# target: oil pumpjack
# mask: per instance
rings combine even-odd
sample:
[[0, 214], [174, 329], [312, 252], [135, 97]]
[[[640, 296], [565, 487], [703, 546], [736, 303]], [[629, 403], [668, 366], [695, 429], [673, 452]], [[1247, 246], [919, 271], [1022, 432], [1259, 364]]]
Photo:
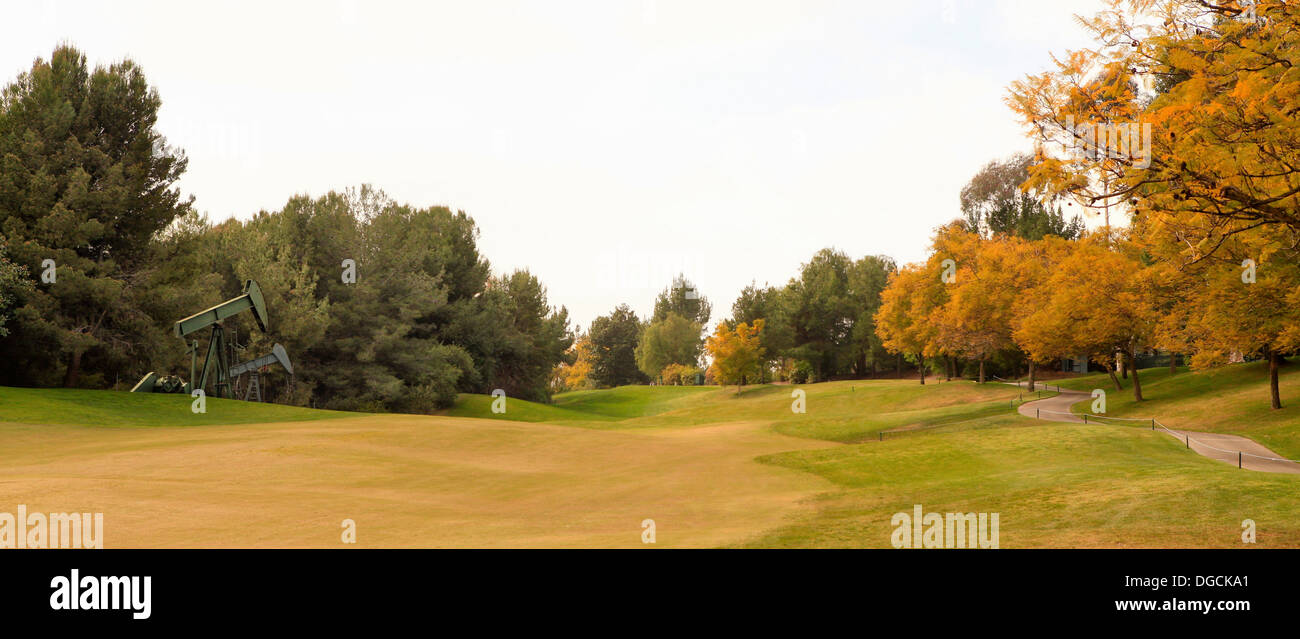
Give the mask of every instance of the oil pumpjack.
[[[175, 376], [159, 376], [152, 372], [148, 373], [132, 388], [132, 392], [148, 392], [189, 393], [196, 388], [206, 391], [211, 380], [213, 397], [235, 398], [235, 379], [246, 373], [251, 376], [244, 399], [261, 399], [261, 386], [258, 371], [265, 366], [278, 363], [292, 376], [293, 370], [286, 351], [280, 344], [274, 344], [271, 354], [231, 366], [234, 337], [228, 342], [223, 321], [245, 311], [251, 311], [257, 327], [265, 334], [269, 323], [266, 307], [260, 288], [254, 280], [247, 280], [241, 295], [176, 322], [174, 326], [174, 335], [187, 339], [191, 361], [190, 383], [186, 383]], [[201, 370], [196, 369], [199, 340], [190, 336], [209, 327], [210, 333], [204, 362]]]

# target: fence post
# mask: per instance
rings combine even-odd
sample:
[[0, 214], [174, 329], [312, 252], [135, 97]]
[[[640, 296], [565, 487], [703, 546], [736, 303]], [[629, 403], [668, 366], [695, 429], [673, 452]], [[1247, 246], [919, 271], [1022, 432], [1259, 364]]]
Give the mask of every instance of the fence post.
[[1190, 436], [1185, 434], [1186, 441], [1185, 441], [1187, 449], [1188, 448], [1190, 448]]
[[1036, 408], [1036, 419], [1041, 419], [1041, 414], [1040, 416], [1041, 410], [1041, 409]]
[[1155, 429], [1155, 421], [1153, 417], [1151, 420], [1151, 427], [1154, 432]]
[[1085, 414], [1083, 414], [1083, 423], [1087, 424], [1088, 422], [1088, 416], [1085, 412]]
[[878, 431], [879, 441], [883, 442], [883, 431]]
[[1243, 468], [1242, 467], [1242, 453], [1243, 452], [1239, 451], [1239, 469]]

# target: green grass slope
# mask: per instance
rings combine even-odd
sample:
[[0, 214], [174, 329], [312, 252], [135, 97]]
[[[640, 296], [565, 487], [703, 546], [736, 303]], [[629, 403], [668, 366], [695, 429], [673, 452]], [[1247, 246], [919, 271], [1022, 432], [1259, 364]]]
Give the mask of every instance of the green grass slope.
[[612, 419], [629, 419], [657, 415], [695, 405], [702, 399], [716, 395], [719, 389], [715, 387], [683, 386], [624, 386], [606, 390], [578, 391], [560, 394], [554, 398], [556, 406], [588, 414], [598, 415]]
[[910, 513], [917, 503], [927, 512], [999, 512], [1001, 547], [1241, 547], [1241, 521], [1252, 518], [1258, 525], [1260, 547], [1300, 547], [1300, 476], [1242, 471], [1186, 451], [1177, 441], [1142, 429], [1100, 425], [1046, 424], [1007, 414], [1001, 428], [890, 440], [817, 450], [782, 453], [761, 457], [762, 462], [818, 474], [840, 487], [816, 498], [816, 511], [748, 542], [753, 547], [890, 547], [891, 517], [896, 511]]
[[[453, 407], [439, 413], [449, 416], [532, 422], [543, 422], [595, 428], [612, 429], [654, 425], [690, 425], [704, 422], [691, 419], [709, 406], [729, 399], [731, 394], [716, 387], [670, 386], [622, 386], [617, 388], [563, 393], [555, 395], [552, 404], [542, 404], [507, 397], [504, 413], [492, 413], [493, 398], [487, 395], [461, 394]], [[764, 387], [750, 387], [743, 397], [761, 394]], [[654, 424], [646, 419], [665, 415], [673, 416]], [[710, 423], [721, 420], [705, 420]]]
[[611, 421], [617, 418], [603, 415], [564, 408], [556, 405], [537, 403], [515, 398], [506, 398], [505, 413], [493, 413], [491, 409], [494, 398], [489, 395], [461, 393], [453, 406], [438, 413], [445, 416], [539, 423], [551, 423], [569, 425], [587, 425], [593, 422], [598, 423]]
[[0, 422], [27, 424], [65, 424], [98, 427], [150, 427], [261, 423], [316, 420], [357, 415], [353, 413], [309, 409], [275, 404], [206, 398], [206, 413], [194, 414], [191, 409], [193, 399], [182, 394], [142, 393], [72, 389], [43, 389], [0, 387]]
[[875, 439], [880, 431], [887, 431], [892, 436], [941, 430], [946, 431], [980, 428], [1001, 424], [995, 420], [1015, 411], [1010, 403], [1023, 395], [1019, 389], [999, 383], [978, 384], [970, 381], [931, 382], [923, 386], [914, 381], [889, 381], [844, 382], [808, 387], [808, 404], [806, 414], [794, 414], [790, 411], [788, 395], [784, 396], [785, 413], [775, 426], [778, 431], [789, 435], [849, 443]]
[[[627, 386], [610, 389], [557, 394], [554, 404], [547, 405], [507, 398], [505, 413], [491, 413], [491, 396], [462, 394], [454, 407], [440, 414], [451, 416], [552, 423], [606, 429], [641, 428], [667, 428], [747, 421], [767, 422], [780, 433], [800, 437], [845, 442], [875, 439], [881, 430], [924, 430], [940, 427], [951, 429], [979, 427], [983, 420], [1005, 414], [1021, 391], [999, 383], [980, 385], [966, 381], [921, 385], [914, 381], [868, 380], [800, 385], [759, 385], [746, 387], [738, 394], [734, 387]], [[805, 391], [805, 413], [792, 411], [794, 389]]]
[[[642, 426], [692, 425], [736, 421], [767, 421], [778, 432], [792, 436], [850, 443], [876, 438], [879, 431], [919, 431], [943, 427], [947, 429], [978, 427], [981, 420], [1010, 411], [1010, 401], [1020, 396], [1020, 390], [1001, 384], [976, 384], [968, 381], [932, 382], [923, 386], [915, 381], [891, 380], [856, 380], [803, 385], [766, 385], [749, 388], [737, 395], [733, 388], [715, 391], [675, 410], [628, 422]], [[805, 392], [803, 414], [792, 411], [796, 389]]]

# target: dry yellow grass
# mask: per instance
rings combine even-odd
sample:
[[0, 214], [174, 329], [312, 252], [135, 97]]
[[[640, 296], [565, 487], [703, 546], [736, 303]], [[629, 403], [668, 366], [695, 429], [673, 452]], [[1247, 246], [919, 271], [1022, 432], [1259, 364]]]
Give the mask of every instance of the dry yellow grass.
[[602, 431], [550, 425], [442, 417], [370, 415], [319, 421], [145, 429], [119, 429], [0, 423], [7, 462], [0, 472], [0, 511], [27, 504], [29, 512], [104, 512], [105, 547], [273, 548], [340, 547], [341, 521], [356, 520], [359, 547], [641, 547], [641, 520], [655, 519], [658, 547], [713, 547], [744, 542], [812, 508], [807, 498], [831, 487], [830, 482], [811, 474], [756, 462], [758, 455], [834, 445], [776, 434], [764, 422], [736, 422], [692, 428]]

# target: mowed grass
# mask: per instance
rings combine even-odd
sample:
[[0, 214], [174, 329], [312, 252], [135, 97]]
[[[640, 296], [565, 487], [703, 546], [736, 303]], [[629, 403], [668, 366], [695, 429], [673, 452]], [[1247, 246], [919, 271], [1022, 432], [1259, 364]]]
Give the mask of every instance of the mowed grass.
[[1244, 471], [1194, 454], [1169, 437], [1135, 428], [1098, 425], [1046, 424], [1007, 415], [1003, 425], [1014, 426], [771, 455], [762, 461], [819, 475], [840, 487], [815, 498], [817, 510], [746, 544], [755, 547], [891, 547], [891, 515], [922, 505], [926, 512], [999, 513], [1001, 548], [1038, 547], [1241, 547], [1242, 520], [1253, 519], [1258, 526], [1258, 547], [1300, 547], [1300, 477]]
[[[1105, 374], [1090, 375], [1062, 381], [1061, 387], [1087, 391], [1099, 388], [1106, 391], [1107, 415], [1116, 417], [1141, 418], [1154, 417], [1169, 428], [1230, 434], [1245, 436], [1291, 459], [1300, 458], [1300, 361], [1281, 368], [1279, 380], [1283, 409], [1271, 410], [1267, 364], [1261, 362], [1231, 365], [1202, 371], [1189, 371], [1185, 366], [1172, 376], [1166, 367], [1140, 370], [1144, 402], [1134, 402], [1131, 379], [1121, 381], [1125, 388], [1119, 391]], [[1074, 405], [1075, 412], [1091, 412], [1090, 400]], [[1144, 424], [1132, 424], [1136, 427], [1150, 427]]]
[[57, 424], [108, 427], [150, 427], [261, 423], [289, 421], [311, 421], [351, 416], [356, 413], [307, 409], [268, 403], [257, 403], [206, 397], [206, 413], [195, 413], [192, 409], [193, 398], [183, 394], [139, 393], [74, 389], [41, 389], [0, 387], [0, 422], [31, 424]]
[[[0, 469], [0, 504], [26, 503], [30, 510], [105, 512], [110, 547], [334, 547], [344, 518], [358, 522], [359, 545], [374, 547], [640, 547], [641, 521], [655, 519], [659, 547], [889, 547], [892, 515], [921, 503], [927, 512], [999, 512], [1002, 547], [1239, 547], [1242, 519], [1257, 521], [1260, 547], [1300, 547], [1300, 476], [1243, 471], [1192, 453], [1172, 439], [1141, 427], [1047, 423], [1019, 416], [1011, 405], [1023, 392], [1008, 385], [879, 380], [745, 387], [630, 387], [559, 395], [553, 405], [507, 399], [506, 414], [491, 413], [492, 397], [466, 395], [442, 416], [364, 415], [209, 400], [208, 421], [195, 421], [187, 397], [0, 388], [0, 429], [7, 465]], [[1268, 402], [1250, 383], [1215, 379], [1235, 368], [1201, 374], [1142, 371], [1148, 402], [1131, 409], [1143, 415], [1159, 402], [1161, 419], [1177, 428], [1180, 414], [1201, 418], [1220, 410], [1220, 427], [1231, 433], [1235, 401], [1251, 416], [1249, 401]], [[1265, 431], [1285, 441], [1300, 423], [1271, 415]], [[1087, 390], [1108, 379], [1084, 377], [1062, 383]], [[1124, 394], [1110, 392], [1110, 413], [1127, 411]], [[793, 391], [804, 391], [806, 413], [792, 413]], [[1300, 393], [1300, 377], [1287, 377], [1284, 386]]]
[[[167, 401], [188, 399], [158, 395], [2, 389], [0, 412], [0, 513], [25, 504], [30, 512], [103, 512], [106, 547], [290, 548], [341, 547], [341, 523], [348, 518], [357, 523], [357, 547], [653, 548], [714, 547], [738, 544], [780, 524], [789, 516], [812, 509], [807, 499], [833, 486], [815, 475], [759, 463], [762, 454], [832, 445], [778, 435], [760, 423], [743, 422], [690, 428], [601, 430], [540, 423], [433, 416], [336, 413], [236, 402], [210, 402], [202, 424]], [[642, 545], [642, 521], [655, 520], [657, 544]]]

